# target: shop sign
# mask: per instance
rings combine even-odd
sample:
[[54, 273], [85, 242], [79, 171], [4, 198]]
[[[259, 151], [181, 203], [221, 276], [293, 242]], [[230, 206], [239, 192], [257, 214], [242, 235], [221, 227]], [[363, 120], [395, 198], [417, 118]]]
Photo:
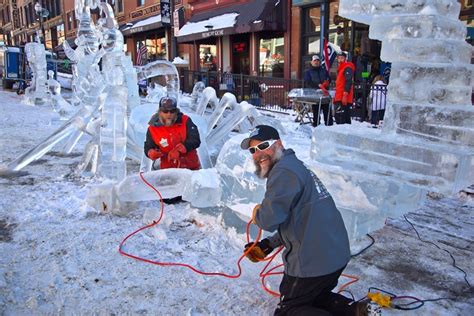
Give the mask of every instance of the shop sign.
[[177, 37], [179, 36], [179, 30], [184, 24], [184, 7], [180, 7], [180, 8], [174, 11], [173, 14], [173, 20], [174, 36]]
[[201, 33], [202, 38], [206, 38], [214, 36], [223, 36], [224, 34], [224, 29], [220, 29], [222, 30], [215, 30], [207, 32], [205, 32]]
[[238, 43], [233, 43], [233, 53], [246, 53], [247, 51], [247, 43], [243, 42], [236, 42]]
[[170, 0], [161, 0], [160, 3], [160, 8], [161, 20], [162, 24], [166, 25], [170, 25], [171, 23], [171, 15]]
[[293, 0], [292, 3], [293, 6], [302, 6], [312, 4], [321, 4], [327, 1], [325, 0]]
[[11, 0], [12, 12], [13, 28], [15, 29], [20, 27], [20, 21], [19, 10], [17, 4], [17, 0]]
[[161, 4], [156, 4], [154, 5], [133, 11], [130, 14], [130, 18], [133, 19], [139, 18], [150, 15], [153, 13], [158, 12], [160, 12], [161, 8]]

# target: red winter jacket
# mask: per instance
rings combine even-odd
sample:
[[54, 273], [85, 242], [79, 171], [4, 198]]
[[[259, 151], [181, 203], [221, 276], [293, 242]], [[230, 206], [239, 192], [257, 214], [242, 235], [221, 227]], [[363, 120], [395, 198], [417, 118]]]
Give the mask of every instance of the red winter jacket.
[[347, 104], [353, 104], [353, 86], [352, 82], [355, 69], [355, 65], [351, 62], [345, 62], [340, 64], [338, 68], [338, 72], [336, 80], [336, 89], [335, 93], [334, 102], [342, 101], [344, 91], [348, 92]]
[[[159, 116], [157, 112], [150, 120], [144, 148], [148, 158], [148, 151], [153, 148], [160, 150], [164, 155], [160, 160], [160, 169], [175, 168], [185, 168], [193, 170], [197, 170], [200, 169], [200, 164], [196, 148], [198, 148], [200, 144], [199, 132], [196, 126], [189, 117], [181, 113], [178, 114], [175, 124], [168, 126], [164, 126], [159, 119]], [[186, 147], [186, 153], [180, 155], [180, 159], [175, 162], [173, 161], [168, 161], [167, 154], [177, 146], [180, 142]]]

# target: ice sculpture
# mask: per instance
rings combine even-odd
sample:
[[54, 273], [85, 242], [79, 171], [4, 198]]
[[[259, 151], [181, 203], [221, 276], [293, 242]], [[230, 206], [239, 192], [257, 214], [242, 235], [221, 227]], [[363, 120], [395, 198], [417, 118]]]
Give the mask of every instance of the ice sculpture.
[[[142, 175], [149, 183], [158, 188], [163, 198], [172, 198], [178, 196], [182, 196], [183, 200], [188, 201], [195, 207], [207, 207], [216, 206], [220, 203], [222, 191], [218, 174], [214, 168], [194, 171], [186, 169], [169, 169], [147, 172]], [[99, 185], [94, 186], [88, 193], [86, 199], [88, 204], [98, 210], [105, 211], [109, 211], [119, 214], [124, 214], [128, 211], [127, 204], [138, 201], [154, 200], [158, 199], [157, 194], [144, 183], [138, 174], [128, 176], [128, 177], [118, 183], [107, 181]]]
[[143, 66], [137, 67], [137, 77], [138, 81], [158, 76], [164, 76], [166, 81], [166, 94], [175, 98], [179, 101], [179, 77], [178, 72], [175, 66], [171, 62], [163, 60], [157, 60]]
[[47, 104], [50, 100], [47, 89], [46, 83], [47, 79], [47, 75], [46, 73], [47, 69], [46, 54], [44, 45], [40, 43], [34, 42], [30, 42], [25, 45], [25, 50], [32, 76], [31, 82], [30, 86], [25, 89], [26, 103], [33, 105]]
[[49, 78], [47, 84], [49, 92], [53, 106], [53, 110], [59, 114], [61, 118], [65, 120], [70, 118], [74, 113], [77, 109], [64, 99], [61, 95], [61, 86], [58, 81], [54, 79], [54, 71], [50, 70], [48, 73]]
[[[330, 127], [320, 126], [313, 131], [311, 154], [311, 166], [326, 185], [341, 209], [352, 239], [382, 226], [386, 217], [399, 215], [417, 207], [428, 190], [446, 194], [450, 194], [474, 183], [474, 111], [471, 105], [471, 91], [473, 84], [473, 66], [468, 63], [473, 49], [463, 41], [467, 30], [457, 18], [461, 7], [457, 1], [405, 0], [389, 1], [381, 0], [340, 0], [340, 15], [358, 22], [370, 24], [369, 37], [383, 41], [381, 59], [392, 62], [392, 67], [383, 129], [376, 130], [347, 125]], [[451, 52], [448, 47], [456, 47]]]
[[101, 11], [105, 13], [105, 18], [99, 19], [99, 24], [103, 30], [102, 48], [107, 52], [102, 59], [103, 72], [107, 87], [104, 92], [107, 94], [104, 105], [102, 109], [100, 135], [100, 151], [99, 172], [108, 179], [121, 180], [126, 177], [126, 165], [125, 160], [126, 156], [127, 134], [127, 112], [128, 90], [125, 82], [125, 78], [122, 63], [126, 57], [123, 52], [124, 44], [123, 37], [114, 18], [113, 10], [109, 4], [101, 2]]

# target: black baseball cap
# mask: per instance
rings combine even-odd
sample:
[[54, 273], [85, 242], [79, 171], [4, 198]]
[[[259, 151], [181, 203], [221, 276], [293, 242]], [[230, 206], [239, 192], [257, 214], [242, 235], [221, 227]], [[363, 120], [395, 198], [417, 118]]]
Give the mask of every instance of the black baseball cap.
[[279, 140], [280, 138], [278, 131], [274, 128], [270, 126], [264, 125], [258, 125], [255, 130], [250, 133], [249, 137], [244, 139], [241, 143], [241, 148], [245, 150], [249, 148], [250, 146], [250, 141], [253, 140], [267, 141], [268, 140]]
[[175, 98], [166, 96], [167, 97], [162, 97], [159, 102], [159, 110], [173, 110], [177, 109], [177, 102]]

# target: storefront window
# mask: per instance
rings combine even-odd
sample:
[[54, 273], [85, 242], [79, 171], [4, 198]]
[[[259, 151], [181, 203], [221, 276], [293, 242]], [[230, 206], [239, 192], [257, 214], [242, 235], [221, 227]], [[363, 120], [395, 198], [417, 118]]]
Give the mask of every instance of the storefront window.
[[199, 46], [200, 68], [203, 71], [217, 71], [217, 46], [215, 45], [207, 45], [201, 44]]
[[278, 38], [262, 39], [260, 40], [259, 51], [259, 76], [276, 77], [284, 77], [284, 37], [276, 37]]
[[57, 33], [57, 38], [58, 44], [62, 44], [64, 42], [65, 38], [64, 24], [61, 24], [56, 27]]
[[51, 30], [45, 30], [45, 48], [48, 50], [52, 50], [53, 46], [52, 39]]
[[146, 44], [148, 61], [161, 60], [166, 60], [167, 58], [167, 48], [166, 37], [159, 37], [159, 35], [155, 34], [149, 34], [151, 35], [147, 35]]

